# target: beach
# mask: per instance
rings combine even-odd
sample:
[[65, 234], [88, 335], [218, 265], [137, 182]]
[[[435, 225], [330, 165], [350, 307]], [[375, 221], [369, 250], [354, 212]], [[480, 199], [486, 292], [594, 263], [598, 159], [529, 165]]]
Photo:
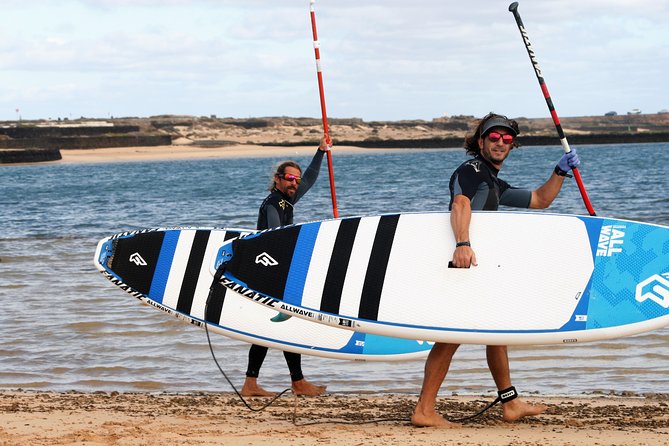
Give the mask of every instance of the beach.
[[[203, 147], [191, 145], [152, 146], [140, 147], [105, 148], [93, 149], [61, 149], [62, 159], [56, 163], [89, 163], [112, 162], [148, 161], [181, 160], [231, 158], [276, 157], [306, 156], [314, 154], [317, 147], [305, 146], [292, 147], [284, 146], [277, 146], [273, 147], [247, 144], [214, 147]], [[332, 154], [363, 153], [367, 152], [380, 153], [393, 149], [367, 149], [350, 146], [335, 146]]]
[[[93, 245], [89, 239], [130, 227], [186, 221], [207, 222], [206, 216], [234, 223], [255, 217], [256, 196], [236, 202], [229, 215], [215, 214], [220, 205], [192, 186], [205, 180], [196, 176], [203, 163], [178, 178], [178, 170], [188, 168], [187, 163], [169, 163], [158, 174], [171, 180], [162, 182], [150, 177], [160, 188], [127, 186], [120, 180], [127, 175], [151, 175], [151, 169], [137, 170], [141, 163], [125, 166], [113, 182], [125, 204], [119, 211], [106, 206], [109, 184], [86, 183], [86, 178], [103, 178], [106, 167], [89, 163], [271, 157], [305, 157], [315, 153], [316, 147], [274, 147], [242, 144], [217, 147], [182, 145], [62, 151], [63, 160], [49, 163], [55, 170], [38, 166], [18, 167], [25, 177], [15, 195], [32, 194], [40, 204], [30, 213], [15, 205], [17, 227], [10, 230], [3, 255], [3, 279], [23, 288], [6, 293], [5, 376], [0, 396], [0, 445], [275, 445], [347, 444], [352, 445], [669, 445], [669, 395], [666, 383], [666, 334], [660, 333], [597, 344], [542, 350], [518, 349], [511, 362], [523, 399], [549, 405], [546, 413], [512, 423], [503, 423], [499, 404], [478, 418], [452, 430], [412, 427], [408, 421], [420, 388], [422, 364], [321, 363], [315, 358], [306, 359], [310, 378], [327, 383], [332, 393], [316, 398], [295, 397], [288, 393], [262, 412], [249, 411], [234, 393], [220, 393], [210, 374], [211, 362], [202, 333], [142, 306], [103, 282], [89, 264]], [[480, 353], [463, 348], [439, 400], [439, 413], [454, 419], [476, 414], [492, 400], [491, 394], [481, 395], [493, 386], [485, 365]], [[342, 202], [361, 212], [371, 212], [354, 198], [366, 191], [359, 183], [347, 196], [345, 186], [367, 173], [350, 163], [340, 170]], [[247, 346], [219, 340], [217, 347], [239, 379]], [[276, 390], [278, 379], [285, 379], [285, 365], [279, 354], [265, 365], [267, 386]], [[50, 259], [67, 251], [70, 255], [49, 275], [36, 275], [29, 265], [50, 266]], [[333, 152], [336, 167], [338, 154], [397, 152], [335, 145]], [[42, 233], [42, 209], [50, 219], [62, 215], [56, 236]], [[395, 201], [404, 197], [391, 192], [392, 206], [408, 210], [431, 204]], [[409, 170], [404, 180], [435, 175], [424, 161], [417, 172]], [[226, 161], [241, 177], [253, 177], [256, 161], [244, 170], [232, 161]], [[637, 219], [640, 203], [615, 201], [617, 213], [622, 203], [629, 206], [628, 214]], [[379, 159], [378, 172], [389, 172], [396, 161]], [[313, 218], [308, 207], [312, 202], [302, 204], [302, 218]], [[170, 184], [181, 184], [193, 175], [193, 182], [170, 190]], [[266, 399], [251, 399], [251, 407], [261, 407]], [[579, 206], [578, 196], [565, 196], [565, 200]], [[57, 199], [40, 195], [57, 189]], [[188, 191], [188, 195], [169, 198], [182, 189]], [[657, 176], [656, 185], [665, 177], [659, 166]], [[563, 385], [544, 391], [536, 382], [549, 386]], [[640, 162], [661, 156], [640, 155]], [[450, 397], [452, 388], [467, 394]], [[66, 234], [80, 234], [74, 244]], [[523, 154], [529, 157], [542, 149], [533, 149]], [[50, 318], [35, 318], [33, 314], [50, 314]], [[609, 151], [604, 159], [619, 159]], [[378, 208], [392, 207], [386, 200]], [[35, 258], [25, 256], [24, 252], [35, 252]], [[590, 182], [597, 172], [587, 172]], [[242, 211], [253, 208], [249, 218]], [[608, 201], [597, 199], [598, 208]], [[126, 222], [125, 215], [136, 215]]]
[[[411, 426], [408, 421], [416, 396], [335, 394], [312, 398], [295, 397], [288, 392], [263, 411], [253, 412], [246, 408], [237, 396], [231, 393], [165, 394], [102, 392], [90, 393], [61, 393], [34, 391], [1, 391], [0, 396], [0, 445], [184, 445], [188, 444], [209, 445], [300, 445], [333, 444], [366, 445], [584, 445], [669, 445], [669, 396], [653, 395], [642, 397], [526, 397], [528, 401], [545, 403], [550, 407], [545, 414], [513, 423], [502, 422], [499, 404], [478, 418], [453, 429], [418, 428]], [[439, 411], [448, 417], [459, 418], [475, 414], [490, 402], [485, 398], [457, 396], [439, 399]], [[250, 399], [251, 407], [261, 407], [268, 399]]]

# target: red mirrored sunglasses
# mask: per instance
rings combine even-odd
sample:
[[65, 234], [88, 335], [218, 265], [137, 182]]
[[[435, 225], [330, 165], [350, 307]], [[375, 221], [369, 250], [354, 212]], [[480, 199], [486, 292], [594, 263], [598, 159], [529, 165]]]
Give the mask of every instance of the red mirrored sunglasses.
[[500, 140], [500, 138], [502, 139], [503, 143], [507, 144], [511, 144], [514, 140], [514, 136], [510, 134], [505, 134], [503, 135], [497, 132], [490, 132], [487, 136], [490, 141], [494, 143]]
[[299, 176], [294, 175], [292, 174], [285, 173], [279, 177], [285, 180], [290, 182], [295, 181], [298, 186], [301, 182], [302, 178]]

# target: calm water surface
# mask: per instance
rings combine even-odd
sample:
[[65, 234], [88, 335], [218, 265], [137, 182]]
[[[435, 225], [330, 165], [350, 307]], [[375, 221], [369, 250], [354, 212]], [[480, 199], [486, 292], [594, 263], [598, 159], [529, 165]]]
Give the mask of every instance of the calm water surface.
[[[44, 390], [197, 391], [230, 391], [211, 359], [204, 331], [150, 308], [113, 286], [99, 274], [91, 263], [97, 240], [114, 233], [148, 227], [188, 225], [253, 228], [273, 163], [281, 159], [264, 158], [71, 165], [64, 164], [0, 166], [0, 303], [0, 389], [29, 388]], [[510, 352], [514, 383], [521, 391], [548, 394], [669, 392], [669, 328], [618, 340], [570, 346], [511, 347]], [[340, 216], [447, 209], [448, 179], [453, 169], [466, 159], [463, 149], [333, 155]], [[669, 225], [669, 144], [580, 146], [582, 177], [598, 215]], [[423, 360], [398, 363], [361, 363], [304, 356], [303, 363], [306, 378], [326, 384], [332, 392], [397, 392], [418, 394], [422, 380]], [[457, 354], [442, 393], [486, 393], [494, 391], [482, 346], [462, 346]], [[560, 155], [559, 147], [515, 149], [500, 176], [516, 186], [534, 188], [546, 180]], [[331, 207], [325, 162], [318, 182], [297, 206], [296, 222], [330, 218]], [[213, 335], [214, 350], [225, 371], [240, 386], [246, 366], [247, 344]], [[271, 350], [260, 375], [262, 384], [277, 391], [290, 385], [282, 353]], [[571, 179], [549, 211], [587, 215], [575, 183]], [[567, 281], [569, 265], [561, 265]], [[309, 158], [299, 157], [298, 162], [309, 163]]]

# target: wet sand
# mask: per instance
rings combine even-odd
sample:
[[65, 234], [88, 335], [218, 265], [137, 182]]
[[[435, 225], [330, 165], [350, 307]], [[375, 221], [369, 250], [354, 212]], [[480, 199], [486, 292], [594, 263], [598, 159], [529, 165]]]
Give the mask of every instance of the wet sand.
[[[408, 421], [417, 396], [405, 395], [374, 395], [334, 394], [316, 398], [296, 398], [288, 393], [268, 408], [258, 412], [249, 411], [234, 394], [63, 393], [32, 391], [0, 391], [0, 445], [215, 445], [314, 445], [318, 444], [377, 445], [626, 445], [669, 445], [669, 394], [634, 397], [589, 396], [585, 397], [525, 397], [528, 401], [548, 404], [547, 413], [510, 424], [502, 421], [500, 407], [496, 406], [482, 416], [451, 430], [412, 427]], [[307, 156], [315, 152], [315, 147], [269, 147], [245, 145], [210, 148], [174, 145], [161, 147], [138, 147], [84, 150], [62, 150], [63, 160], [57, 163], [121, 162], [131, 161], [197, 159], [235, 157]], [[486, 397], [460, 397], [440, 398], [439, 412], [454, 420], [475, 414], [491, 401]], [[333, 154], [375, 152], [379, 150], [335, 146]], [[251, 399], [252, 407], [261, 407], [266, 399]]]
[[[0, 391], [0, 445], [215, 445], [313, 445], [320, 444], [377, 445], [626, 445], [669, 445], [669, 395], [661, 394], [642, 397], [525, 397], [528, 401], [548, 404], [547, 413], [510, 424], [501, 421], [501, 411], [498, 405], [479, 417], [455, 429], [418, 428], [411, 426], [408, 420], [417, 397], [406, 395], [368, 395], [336, 394], [313, 398], [296, 397], [287, 393], [263, 411], [252, 412], [233, 394], [193, 394], [60, 393], [33, 391]], [[486, 397], [458, 397], [440, 398], [439, 412], [450, 418], [460, 418], [475, 414], [490, 402]], [[268, 399], [250, 399], [251, 407], [261, 407]]]

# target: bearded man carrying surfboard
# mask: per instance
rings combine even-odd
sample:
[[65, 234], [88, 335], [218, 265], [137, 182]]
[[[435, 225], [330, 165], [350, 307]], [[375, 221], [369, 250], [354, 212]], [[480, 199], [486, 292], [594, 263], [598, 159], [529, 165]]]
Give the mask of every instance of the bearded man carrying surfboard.
[[[261, 230], [293, 224], [293, 213], [294, 205], [311, 187], [315, 182], [318, 176], [324, 153], [331, 149], [331, 142], [324, 136], [310, 164], [303, 175], [300, 165], [293, 161], [285, 161], [279, 164], [274, 171], [269, 189], [270, 193], [260, 206], [257, 225], [257, 229]], [[258, 374], [269, 348], [253, 344], [250, 349], [246, 377], [241, 392], [242, 396], [272, 396], [275, 394], [264, 389], [257, 383]], [[296, 395], [317, 396], [325, 392], [326, 386], [315, 385], [305, 379], [302, 373], [301, 362], [301, 355], [293, 352], [284, 351], [284, 356], [290, 372], [292, 390]], [[285, 316], [279, 314], [274, 320], [281, 322]]]
[[[469, 232], [472, 210], [496, 211], [500, 205], [524, 208], [543, 209], [548, 207], [557, 196], [570, 170], [578, 166], [580, 162], [575, 150], [565, 153], [559, 161], [549, 179], [541, 187], [532, 190], [514, 188], [497, 176], [510, 152], [517, 145], [515, 139], [519, 132], [517, 121], [491, 112], [479, 121], [474, 133], [465, 137], [465, 150], [475, 158], [462, 163], [451, 176], [449, 185], [451, 197], [450, 210], [450, 219], [456, 243], [451, 266], [458, 268], [477, 267], [475, 249], [477, 240], [470, 240]], [[436, 412], [435, 405], [438, 392], [445, 378], [459, 344], [435, 343], [426, 361], [422, 389], [411, 420], [414, 425], [424, 427], [457, 427]], [[537, 415], [547, 410], [545, 405], [532, 405], [521, 400], [511, 382], [507, 346], [489, 346], [486, 350], [487, 362], [498, 390], [499, 399], [503, 406], [503, 420], [511, 422], [525, 416]]]

